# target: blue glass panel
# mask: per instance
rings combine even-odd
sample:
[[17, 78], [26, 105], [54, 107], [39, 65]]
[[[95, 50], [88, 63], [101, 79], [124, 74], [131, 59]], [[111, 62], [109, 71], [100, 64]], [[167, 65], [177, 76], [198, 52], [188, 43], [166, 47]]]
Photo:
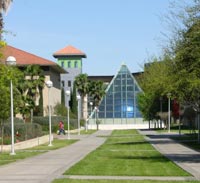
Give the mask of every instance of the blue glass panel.
[[113, 118], [113, 113], [111, 112], [106, 112], [106, 117], [109, 118]]
[[121, 118], [121, 112], [115, 112], [114, 114], [114, 118]]
[[[141, 90], [134, 78], [128, 69], [126, 65], [122, 65], [118, 74], [114, 77], [109, 86], [107, 86], [107, 91], [106, 95], [104, 99], [101, 103], [99, 107], [100, 113], [99, 112], [99, 117], [104, 118], [104, 117], [109, 118], [114, 118], [112, 117], [119, 118], [126, 118], [141, 117], [141, 114], [138, 108], [137, 103], [136, 97], [139, 92], [141, 92]], [[106, 116], [105, 114], [106, 111]]]

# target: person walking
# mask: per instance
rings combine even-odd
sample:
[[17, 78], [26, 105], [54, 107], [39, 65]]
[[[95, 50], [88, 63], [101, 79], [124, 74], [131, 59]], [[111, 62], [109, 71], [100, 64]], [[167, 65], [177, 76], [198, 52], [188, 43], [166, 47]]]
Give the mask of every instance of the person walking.
[[66, 132], [65, 134], [64, 124], [63, 121], [60, 121], [59, 124], [59, 131], [58, 135], [62, 134], [62, 132], [65, 136]]

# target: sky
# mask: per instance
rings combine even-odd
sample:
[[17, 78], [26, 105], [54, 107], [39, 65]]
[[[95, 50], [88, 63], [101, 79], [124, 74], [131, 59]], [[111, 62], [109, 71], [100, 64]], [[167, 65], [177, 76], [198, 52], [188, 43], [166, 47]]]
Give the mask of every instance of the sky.
[[117, 73], [122, 63], [126, 64], [131, 72], [138, 72], [143, 71], [144, 63], [152, 56], [159, 56], [161, 52], [162, 33], [166, 30], [162, 18], [169, 8], [169, 0], [56, 0], [13, 0], [9, 10], [4, 17], [4, 28], [7, 32], [4, 36], [7, 43], [12, 46], [50, 60], [56, 62], [53, 53], [69, 45], [71, 45], [79, 49], [87, 55], [87, 59], [83, 59], [83, 73], [90, 75], [113, 75]]

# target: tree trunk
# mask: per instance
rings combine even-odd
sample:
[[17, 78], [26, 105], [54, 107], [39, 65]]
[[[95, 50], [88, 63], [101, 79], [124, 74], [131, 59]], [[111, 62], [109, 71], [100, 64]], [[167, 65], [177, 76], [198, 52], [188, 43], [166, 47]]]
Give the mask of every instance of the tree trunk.
[[4, 137], [3, 139], [4, 135], [4, 124], [2, 120], [1, 125], [1, 154], [3, 151]]
[[88, 116], [87, 103], [87, 95], [83, 96], [83, 119], [86, 120], [87, 120]]

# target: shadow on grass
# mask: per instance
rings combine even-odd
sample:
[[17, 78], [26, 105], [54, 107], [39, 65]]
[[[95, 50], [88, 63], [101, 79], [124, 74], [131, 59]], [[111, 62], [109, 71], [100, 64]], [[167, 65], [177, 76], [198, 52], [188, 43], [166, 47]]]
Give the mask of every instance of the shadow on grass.
[[149, 142], [145, 141], [137, 141], [135, 142], [131, 141], [129, 142], [121, 142], [111, 143], [107, 143], [107, 145], [137, 145], [150, 144]]
[[144, 160], [142, 161], [156, 162], [165, 163], [171, 161], [163, 156], [157, 155], [147, 157], [149, 156], [141, 156], [127, 155], [129, 156], [121, 155], [112, 155], [112, 158], [115, 159], [131, 160], [140, 160], [138, 161]]

